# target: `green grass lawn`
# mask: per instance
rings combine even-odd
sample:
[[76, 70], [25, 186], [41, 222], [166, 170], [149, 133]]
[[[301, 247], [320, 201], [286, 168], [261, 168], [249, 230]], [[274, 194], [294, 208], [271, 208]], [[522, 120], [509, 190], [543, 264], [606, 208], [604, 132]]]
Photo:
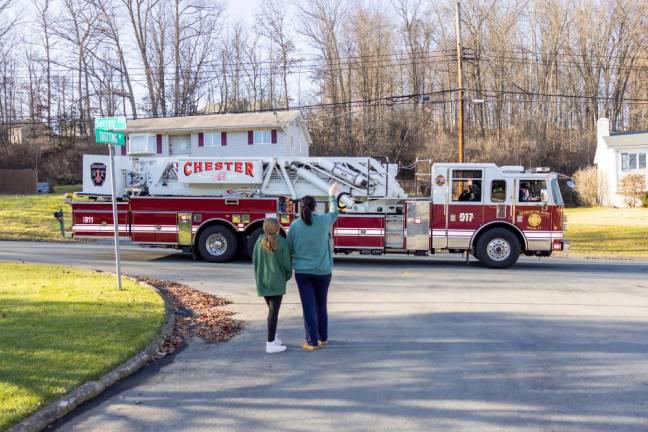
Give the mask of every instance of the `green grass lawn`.
[[156, 292], [129, 280], [124, 280], [123, 291], [117, 290], [114, 276], [105, 274], [56, 266], [0, 262], [0, 431], [53, 400], [70, 391], [83, 382], [97, 378], [144, 348], [157, 334], [164, 318], [164, 302]]
[[605, 208], [577, 208], [575, 209], [566, 209], [568, 220], [568, 228], [565, 236], [570, 242], [570, 253], [585, 255], [604, 256], [611, 256], [648, 257], [648, 208], [625, 208], [621, 209]]
[[0, 239], [7, 240], [62, 240], [58, 223], [53, 216], [53, 212], [64, 209], [66, 231], [71, 227], [71, 207], [64, 203], [64, 193], [55, 193], [53, 194], [23, 195], [0, 195]]
[[83, 189], [81, 184], [76, 184], [74, 185], [64, 185], [54, 186], [54, 192], [57, 193], [62, 194], [70, 192], [79, 192]]

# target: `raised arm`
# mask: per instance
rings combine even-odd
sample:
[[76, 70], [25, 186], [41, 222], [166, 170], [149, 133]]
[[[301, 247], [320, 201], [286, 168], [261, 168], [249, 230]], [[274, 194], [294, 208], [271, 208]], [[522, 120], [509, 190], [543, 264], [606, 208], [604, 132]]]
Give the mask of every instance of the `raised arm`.
[[338, 212], [337, 197], [339, 193], [339, 187], [337, 183], [333, 183], [329, 189], [329, 207], [327, 215], [329, 224], [332, 225], [337, 220]]

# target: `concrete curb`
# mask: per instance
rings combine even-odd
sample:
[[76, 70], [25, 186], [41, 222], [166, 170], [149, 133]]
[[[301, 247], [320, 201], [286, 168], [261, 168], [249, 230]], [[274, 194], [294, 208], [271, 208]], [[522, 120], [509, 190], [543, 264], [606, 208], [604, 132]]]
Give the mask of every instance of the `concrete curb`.
[[648, 262], [648, 257], [634, 256], [625, 256], [603, 255], [592, 255], [575, 253], [571, 253], [565, 254], [556, 254], [555, 257], [560, 258], [577, 258], [589, 260], [595, 260], [618, 261], [629, 261]]
[[133, 357], [118, 366], [95, 381], [90, 381], [85, 383], [26, 418], [7, 430], [7, 432], [31, 432], [40, 431], [56, 420], [64, 416], [86, 401], [95, 397], [120, 380], [130, 375], [155, 358], [167, 337], [173, 332], [175, 317], [173, 305], [161, 291], [149, 284], [130, 278], [132, 280], [157, 292], [162, 298], [165, 304], [165, 321], [162, 325], [157, 337], [145, 348]]

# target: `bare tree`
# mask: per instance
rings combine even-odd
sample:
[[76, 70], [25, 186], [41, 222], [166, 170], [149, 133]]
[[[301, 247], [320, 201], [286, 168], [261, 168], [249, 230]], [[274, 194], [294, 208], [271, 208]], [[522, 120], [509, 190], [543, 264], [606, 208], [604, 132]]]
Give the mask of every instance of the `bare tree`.
[[127, 15], [130, 22], [140, 58], [144, 68], [144, 72], [148, 94], [149, 109], [152, 115], [156, 117], [160, 114], [160, 104], [152, 64], [151, 41], [150, 43], [151, 36], [150, 29], [153, 24], [153, 17], [155, 8], [159, 6], [159, 0], [121, 0], [126, 9]]
[[52, 105], [52, 87], [51, 83], [52, 79], [51, 74], [51, 54], [52, 48], [50, 22], [51, 24], [50, 11], [50, 6], [51, 0], [32, 0], [34, 7], [37, 12], [37, 19], [36, 21], [40, 35], [45, 57], [44, 57], [46, 76], [46, 93], [47, 97], [46, 101], [47, 113], [47, 124], [51, 129], [52, 123], [52, 113], [51, 109]]
[[200, 1], [193, 1], [175, 0], [173, 13], [174, 21], [173, 50], [174, 74], [174, 111], [175, 115], [195, 113], [203, 86], [211, 79], [209, 67], [210, 52], [220, 33], [221, 20], [225, 7], [221, 2], [204, 0]]
[[[131, 75], [126, 60], [126, 56], [122, 39], [122, 18], [120, 9], [114, 4], [113, 0], [87, 0], [100, 13], [101, 17], [98, 23], [98, 33], [101, 38], [100, 43], [110, 48], [103, 52], [116, 52], [118, 63], [111, 62], [93, 52], [93, 56], [102, 63], [102, 67], [107, 64], [119, 73], [120, 82], [125, 81], [126, 90], [122, 87], [121, 93], [124, 98], [128, 99], [132, 117], [137, 118], [137, 110]], [[124, 105], [123, 111], [126, 116], [126, 109]]]
[[[91, 114], [91, 109], [89, 89], [90, 86], [88, 64], [90, 57], [90, 53], [94, 47], [92, 46], [98, 15], [94, 9], [89, 7], [81, 0], [62, 0], [63, 9], [62, 14], [55, 28], [55, 32], [58, 37], [68, 43], [76, 52], [77, 89], [79, 116], [79, 129], [82, 135], [89, 134], [92, 128], [90, 120]], [[59, 66], [66, 67], [65, 63], [59, 61]]]
[[281, 69], [283, 92], [283, 102], [286, 109], [289, 108], [290, 102], [288, 84], [288, 75], [290, 71], [291, 61], [291, 56], [295, 50], [295, 45], [289, 35], [287, 25], [287, 8], [286, 3], [282, 0], [264, 0], [261, 7], [261, 12], [256, 16], [262, 33], [277, 47], [278, 55], [278, 63]]

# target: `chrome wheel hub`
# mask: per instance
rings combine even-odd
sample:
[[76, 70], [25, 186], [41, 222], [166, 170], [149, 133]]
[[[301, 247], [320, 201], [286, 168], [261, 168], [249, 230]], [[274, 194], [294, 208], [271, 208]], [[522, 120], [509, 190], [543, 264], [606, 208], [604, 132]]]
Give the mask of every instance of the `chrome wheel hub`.
[[488, 243], [486, 250], [487, 254], [489, 258], [495, 261], [504, 261], [510, 256], [511, 252], [511, 248], [509, 243], [505, 240], [501, 238], [495, 238]]
[[225, 253], [227, 249], [228, 245], [227, 241], [223, 235], [219, 233], [217, 233], [209, 236], [206, 241], [206, 248], [210, 255], [215, 256], [219, 256]]

